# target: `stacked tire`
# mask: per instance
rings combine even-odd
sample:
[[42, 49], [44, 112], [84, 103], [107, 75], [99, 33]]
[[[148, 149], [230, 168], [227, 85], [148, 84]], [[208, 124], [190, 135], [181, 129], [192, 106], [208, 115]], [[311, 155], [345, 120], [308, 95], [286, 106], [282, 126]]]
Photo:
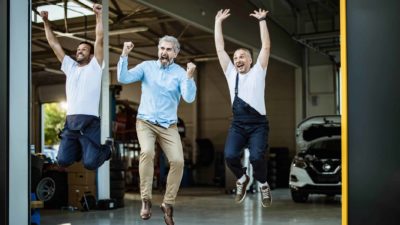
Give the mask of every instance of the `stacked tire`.
[[110, 173], [110, 195], [111, 199], [115, 199], [117, 209], [118, 208], [124, 207], [125, 184], [125, 172], [120, 170], [111, 170]]
[[125, 184], [125, 161], [124, 163], [122, 156], [121, 158], [122, 153], [120, 148], [118, 147], [120, 146], [118, 142], [115, 142], [115, 152], [113, 152], [112, 158], [110, 161], [110, 198], [115, 199], [116, 204], [116, 208], [120, 208], [124, 207]]
[[268, 169], [268, 182], [271, 188], [271, 189], [278, 188], [284, 188], [288, 187], [288, 183], [290, 167], [289, 153], [289, 149], [285, 147], [271, 147], [270, 150], [269, 154]]

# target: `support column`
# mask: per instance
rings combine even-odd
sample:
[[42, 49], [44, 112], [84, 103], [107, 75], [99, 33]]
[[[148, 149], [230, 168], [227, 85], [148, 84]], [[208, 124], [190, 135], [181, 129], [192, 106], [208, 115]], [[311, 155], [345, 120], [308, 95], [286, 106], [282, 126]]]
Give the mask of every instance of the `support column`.
[[8, 48], [9, 39], [8, 36], [9, 18], [8, 9], [9, 5], [9, 1], [0, 1], [0, 14], [3, 15], [0, 21], [0, 224], [8, 224], [9, 218], [9, 210], [8, 206], [9, 200], [9, 173], [8, 175], [9, 170], [8, 165], [9, 167], [9, 140], [8, 142], [9, 135], [8, 124], [9, 119], [8, 106], [9, 106], [8, 97], [9, 88], [8, 81], [9, 74], [8, 73], [9, 68], [8, 61], [9, 63]]
[[9, 201], [9, 224], [30, 224], [29, 219], [29, 202], [30, 196], [29, 189], [29, 171], [30, 163], [29, 146], [28, 142], [29, 138], [29, 99], [31, 68], [30, 69], [31, 52], [30, 47], [31, 35], [30, 31], [31, 11], [31, 3], [24, 0], [8, 0], [9, 8], [8, 25], [9, 31], [8, 36], [9, 40], [8, 45], [9, 49], [8, 56], [8, 78], [8, 113], [9, 125], [8, 129], [9, 153], [9, 189], [8, 193]]
[[342, 131], [342, 140], [348, 140], [342, 145], [343, 154], [348, 164], [348, 181], [348, 225], [372, 225], [376, 224], [395, 225], [399, 224], [400, 174], [400, 134], [399, 130], [400, 120], [400, 93], [399, 89], [400, 79], [399, 55], [400, 43], [400, 29], [396, 28], [400, 22], [398, 12], [400, 8], [400, 0], [389, 0], [382, 2], [371, 0], [352, 0], [345, 2], [341, 11], [343, 18], [341, 22], [342, 27], [341, 43], [346, 43], [342, 48], [342, 82], [346, 82], [347, 88], [341, 93], [345, 93], [343, 104], [343, 112], [345, 119], [342, 123], [347, 129]]
[[[109, 28], [108, 20], [109, 12], [109, 7], [108, 0], [102, 0], [103, 12], [103, 19], [104, 41], [103, 40], [104, 48], [104, 64], [102, 81], [101, 104], [101, 140], [103, 144], [106, 137], [110, 137], [110, 125], [112, 121], [110, 121], [110, 94], [109, 87], [110, 83], [109, 60], [109, 38], [108, 34]], [[97, 177], [97, 181], [98, 199], [110, 199], [110, 170], [109, 161], [106, 161], [98, 170]]]

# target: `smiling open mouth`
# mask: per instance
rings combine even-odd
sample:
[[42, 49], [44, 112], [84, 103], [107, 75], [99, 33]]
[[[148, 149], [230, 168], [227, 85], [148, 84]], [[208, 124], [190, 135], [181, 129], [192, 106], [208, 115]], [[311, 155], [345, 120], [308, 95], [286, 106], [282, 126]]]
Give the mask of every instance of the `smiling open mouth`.
[[236, 64], [237, 69], [240, 70], [244, 69], [244, 64]]

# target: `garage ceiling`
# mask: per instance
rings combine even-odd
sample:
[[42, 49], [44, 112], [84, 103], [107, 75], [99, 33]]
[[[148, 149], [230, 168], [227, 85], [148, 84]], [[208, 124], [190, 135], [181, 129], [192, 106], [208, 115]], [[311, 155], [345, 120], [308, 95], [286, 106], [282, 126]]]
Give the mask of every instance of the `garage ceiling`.
[[[135, 45], [133, 52], [130, 57], [130, 64], [134, 65], [141, 61], [156, 58], [158, 39], [165, 34], [172, 35], [178, 38], [182, 46], [177, 62], [182, 64], [191, 61], [200, 62], [212, 60], [216, 60], [216, 55], [212, 33], [207, 30], [194, 26], [172, 15], [167, 15], [134, 0], [109, 0], [109, 22], [110, 70], [115, 69], [121, 50], [124, 41], [133, 41]], [[338, 61], [340, 45], [339, 40], [339, 0], [333, 0], [248, 0], [242, 2], [253, 9], [265, 8], [271, 11], [269, 15], [271, 21], [286, 33], [291, 36], [293, 40], [323, 55], [328, 56], [333, 60]], [[51, 5], [64, 9], [79, 11], [83, 9], [91, 10], [90, 4], [96, 1], [70, 0], [32, 0], [33, 19], [32, 26], [32, 59], [33, 83], [39, 85], [44, 85], [64, 82], [64, 77], [59, 71], [60, 65], [46, 41], [42, 23], [36, 21], [39, 6]], [[62, 19], [51, 22], [54, 31], [58, 32], [59, 39], [67, 55], [74, 55], [77, 44], [83, 40], [93, 41], [95, 20], [93, 15], [70, 18], [71, 11], [67, 11], [67, 19]], [[230, 54], [239, 46], [233, 42], [226, 41], [226, 49]], [[194, 5], [196, 0], [192, 0]]]

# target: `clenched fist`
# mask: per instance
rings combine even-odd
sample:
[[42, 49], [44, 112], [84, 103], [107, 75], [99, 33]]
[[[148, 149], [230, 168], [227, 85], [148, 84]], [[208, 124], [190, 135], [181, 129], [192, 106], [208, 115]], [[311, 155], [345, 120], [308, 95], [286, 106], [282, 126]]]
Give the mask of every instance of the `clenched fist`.
[[98, 4], [94, 4], [93, 6], [93, 10], [96, 15], [98, 15], [102, 13], [102, 5]]
[[124, 44], [121, 56], [128, 56], [128, 55], [132, 50], [134, 46], [135, 45], [131, 42], [124, 42]]
[[40, 14], [41, 18], [42, 16], [43, 21], [48, 21], [48, 11], [41, 11]]
[[187, 64], [187, 72], [188, 78], [192, 78], [194, 74], [196, 67], [196, 65], [191, 62], [190, 62], [188, 63]]

